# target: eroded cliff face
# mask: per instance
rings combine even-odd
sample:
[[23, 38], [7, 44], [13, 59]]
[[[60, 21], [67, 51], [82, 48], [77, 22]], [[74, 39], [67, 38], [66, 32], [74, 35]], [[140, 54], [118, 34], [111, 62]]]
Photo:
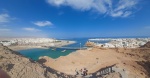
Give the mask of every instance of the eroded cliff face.
[[141, 46], [141, 48], [150, 48], [150, 41], [145, 44], [146, 45]]
[[1, 44], [0, 45], [0, 69], [4, 70], [11, 78], [57, 78], [57, 75], [55, 73], [57, 72], [51, 72], [47, 71], [47, 68], [43, 68], [45, 67], [40, 64], [36, 62], [32, 61], [29, 59], [25, 57], [24, 57], [18, 53], [13, 51], [10, 49], [6, 47]]

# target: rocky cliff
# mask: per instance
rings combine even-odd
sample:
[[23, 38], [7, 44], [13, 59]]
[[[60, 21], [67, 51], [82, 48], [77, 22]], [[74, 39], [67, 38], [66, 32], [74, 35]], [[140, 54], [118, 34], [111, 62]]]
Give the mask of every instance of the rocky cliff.
[[146, 45], [141, 46], [141, 48], [150, 48], [150, 41], [145, 44]]
[[35, 62], [21, 55], [17, 52], [13, 51], [10, 49], [6, 47], [1, 44], [0, 45], [0, 69], [4, 70], [11, 78], [55, 78], [68, 76], [64, 74], [54, 70], [50, 68], [48, 68], [44, 66], [37, 62]]

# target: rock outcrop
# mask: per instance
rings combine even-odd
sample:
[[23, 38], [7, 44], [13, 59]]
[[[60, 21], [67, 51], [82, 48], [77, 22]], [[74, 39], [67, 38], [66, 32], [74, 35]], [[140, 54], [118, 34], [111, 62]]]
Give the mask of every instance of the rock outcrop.
[[150, 41], [145, 44], [146, 45], [141, 46], [141, 48], [150, 48]]
[[90, 47], [96, 46], [95, 45], [95, 43], [93, 42], [88, 42], [90, 41], [86, 42], [85, 46]]
[[17, 52], [13, 51], [10, 49], [6, 47], [1, 44], [0, 45], [0, 69], [4, 70], [11, 78], [54, 78], [63, 77], [62, 75], [64, 74], [60, 73], [58, 75], [57, 71], [54, 70], [50, 68], [48, 68], [37, 62], [32, 61], [32, 60], [25, 57], [21, 55]]

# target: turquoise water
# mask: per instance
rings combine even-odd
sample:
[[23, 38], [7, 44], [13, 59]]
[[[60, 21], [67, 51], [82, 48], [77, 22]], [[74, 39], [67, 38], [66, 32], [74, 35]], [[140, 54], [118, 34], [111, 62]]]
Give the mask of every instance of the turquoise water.
[[[39, 60], [37, 59], [41, 56], [48, 56], [55, 59], [56, 58], [60, 57], [61, 56], [65, 56], [71, 53], [77, 51], [75, 50], [66, 50], [65, 52], [61, 52], [65, 49], [56, 49], [55, 51], [51, 49], [26, 49], [28, 50], [23, 50], [17, 51], [20, 53], [25, 56], [34, 60]], [[75, 38], [71, 39], [65, 39], [68, 40], [76, 41], [76, 43], [75, 44], [67, 45], [67, 47], [77, 47], [75, 48], [80, 47], [80, 43], [81, 43], [81, 47], [84, 47], [85, 43], [87, 42], [89, 38]], [[96, 43], [106, 43], [110, 41], [108, 41], [96, 41]], [[125, 38], [129, 38], [131, 37], [127, 37]], [[138, 38], [142, 38], [144, 37], [140, 37]], [[137, 37], [132, 37], [135, 38]], [[109, 36], [108, 38], [110, 38]]]
[[61, 52], [65, 49], [58, 49], [54, 50], [50, 49], [44, 49], [37, 48], [33, 49], [21, 50], [19, 52], [23, 55], [34, 60], [39, 60], [37, 59], [41, 56], [48, 56], [55, 59], [56, 58], [60, 57], [61, 56], [65, 56], [69, 54], [70, 53], [75, 52], [75, 50], [66, 50], [65, 52]]
[[[61, 56], [65, 56], [71, 53], [77, 51], [75, 50], [66, 50], [65, 52], [61, 52], [65, 49], [56, 49], [55, 51], [51, 49], [42, 49], [36, 48], [38, 49], [30, 49], [17, 51], [20, 53], [25, 56], [34, 60], [39, 60], [37, 59], [41, 56], [48, 56], [55, 59], [56, 58], [60, 57]], [[81, 43], [81, 47], [86, 47], [84, 46], [85, 44], [88, 40], [88, 38], [76, 38], [74, 39], [65, 39], [68, 40], [76, 41], [76, 43], [75, 44], [67, 45], [67, 47], [74, 47], [79, 48], [80, 47], [80, 43]], [[105, 43], [109, 41], [107, 41], [101, 41], [98, 43]]]

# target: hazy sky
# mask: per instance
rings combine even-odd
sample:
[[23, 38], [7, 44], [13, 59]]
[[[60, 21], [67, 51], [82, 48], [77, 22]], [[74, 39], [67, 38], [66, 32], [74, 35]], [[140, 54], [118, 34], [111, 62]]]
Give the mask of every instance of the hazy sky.
[[120, 36], [150, 36], [150, 0], [0, 0], [0, 37], [47, 37], [66, 38], [71, 37], [69, 38], [78, 37], [99, 37]]

